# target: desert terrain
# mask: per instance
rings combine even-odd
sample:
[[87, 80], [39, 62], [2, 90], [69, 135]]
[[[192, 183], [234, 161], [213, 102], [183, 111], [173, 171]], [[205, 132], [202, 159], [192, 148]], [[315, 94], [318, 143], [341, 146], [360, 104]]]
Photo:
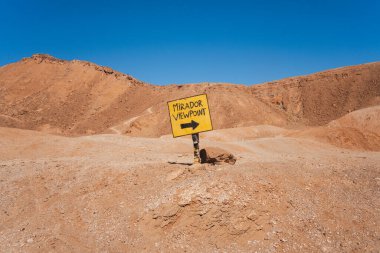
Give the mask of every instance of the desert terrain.
[[[222, 83], [178, 84], [158, 86], [142, 82], [129, 75], [88, 62], [76, 60], [68, 61], [40, 54], [0, 67], [0, 252], [380, 252], [380, 62], [347, 67], [250, 86]], [[200, 134], [200, 147], [208, 149], [218, 148], [236, 157], [236, 163], [205, 164], [193, 165], [193, 151], [191, 137], [172, 138], [166, 101], [199, 94], [207, 94], [215, 131]]]

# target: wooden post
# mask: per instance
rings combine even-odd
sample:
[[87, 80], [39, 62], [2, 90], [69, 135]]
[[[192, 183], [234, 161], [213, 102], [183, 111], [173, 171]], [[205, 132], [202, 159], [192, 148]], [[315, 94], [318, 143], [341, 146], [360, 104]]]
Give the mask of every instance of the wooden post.
[[201, 160], [200, 157], [199, 140], [199, 133], [195, 133], [197, 134], [192, 134], [193, 145], [194, 149], [194, 164], [200, 164]]

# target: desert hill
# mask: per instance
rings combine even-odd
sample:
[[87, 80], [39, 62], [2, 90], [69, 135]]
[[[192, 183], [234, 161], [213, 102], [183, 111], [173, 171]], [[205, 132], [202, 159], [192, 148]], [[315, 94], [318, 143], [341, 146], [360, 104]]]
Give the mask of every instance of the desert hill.
[[380, 62], [372, 63], [335, 69], [304, 76], [290, 78], [258, 85], [252, 86], [255, 95], [268, 102], [276, 104], [285, 110], [290, 118], [298, 122], [302, 122], [306, 125], [323, 125], [348, 113], [359, 109], [380, 104]]
[[[111, 69], [82, 61], [65, 61], [46, 55], [35, 55], [0, 68], [0, 252], [377, 252], [380, 247], [380, 151], [380, 62], [338, 69], [251, 86], [216, 83], [158, 86], [145, 83]], [[191, 136], [172, 139], [166, 101], [207, 92], [215, 130], [201, 134], [201, 148], [220, 150], [235, 157], [237, 163], [203, 164], [193, 165], [193, 150]]]
[[312, 127], [297, 131], [288, 131], [287, 136], [309, 138], [331, 144], [340, 147], [350, 149], [376, 151], [380, 151], [380, 106], [374, 106], [355, 111], [347, 114], [342, 117], [332, 121], [324, 126]]
[[265, 84], [249, 86], [213, 83], [160, 86], [151, 85], [137, 80], [131, 76], [88, 62], [75, 60], [69, 61], [57, 59], [51, 56], [38, 54], [15, 63], [9, 64], [0, 68], [0, 126], [22, 128], [66, 135], [79, 135], [101, 133], [114, 133], [135, 136], [155, 137], [170, 133], [170, 127], [166, 101], [201, 93], [208, 94], [214, 127], [217, 129], [267, 124], [282, 127], [319, 126], [327, 123], [355, 110], [380, 104], [380, 63], [373, 63], [331, 70], [310, 75], [285, 79]]

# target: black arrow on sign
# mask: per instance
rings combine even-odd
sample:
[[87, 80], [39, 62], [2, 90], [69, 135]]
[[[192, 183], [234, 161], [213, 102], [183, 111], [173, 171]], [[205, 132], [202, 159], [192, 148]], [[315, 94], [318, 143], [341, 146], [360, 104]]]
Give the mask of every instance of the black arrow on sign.
[[193, 120], [189, 123], [181, 124], [181, 129], [190, 128], [192, 128], [194, 130], [199, 124], [199, 123]]

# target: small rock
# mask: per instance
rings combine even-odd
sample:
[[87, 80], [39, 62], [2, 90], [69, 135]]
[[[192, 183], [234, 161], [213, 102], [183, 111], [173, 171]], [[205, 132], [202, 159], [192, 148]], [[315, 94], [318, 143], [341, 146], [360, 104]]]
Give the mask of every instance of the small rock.
[[256, 225], [256, 231], [260, 231], [263, 230], [263, 226], [261, 225]]
[[175, 206], [171, 207], [163, 211], [163, 215], [161, 216], [166, 217], [171, 217], [175, 216], [178, 212], [179, 211], [179, 207]]
[[232, 154], [220, 148], [212, 147], [207, 147], [207, 148], [200, 150], [201, 163], [206, 163], [217, 164], [228, 163], [232, 165], [236, 163], [236, 157]]
[[258, 219], [259, 215], [257, 215], [257, 214], [253, 209], [247, 216], [248, 219], [252, 221], [254, 221]]
[[27, 238], [27, 243], [33, 243], [34, 239], [33, 241], [33, 238], [29, 238], [28, 240]]

